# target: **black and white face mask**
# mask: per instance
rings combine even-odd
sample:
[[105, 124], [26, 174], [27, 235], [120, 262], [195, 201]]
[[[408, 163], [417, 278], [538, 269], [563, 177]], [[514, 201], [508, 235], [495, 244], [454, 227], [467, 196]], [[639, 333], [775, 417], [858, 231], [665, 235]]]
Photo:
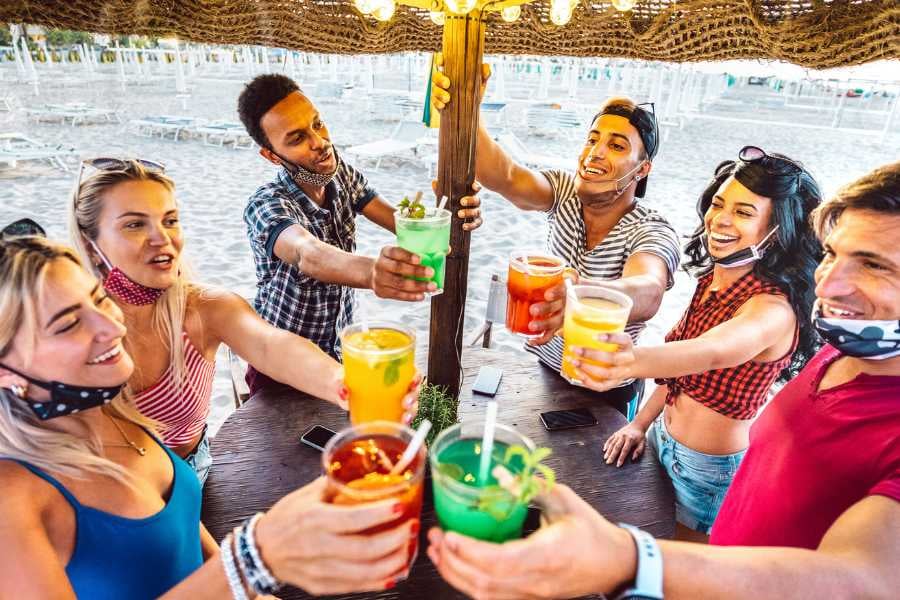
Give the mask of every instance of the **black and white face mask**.
[[332, 181], [337, 172], [340, 165], [340, 158], [332, 145], [331, 149], [334, 154], [336, 166], [334, 170], [329, 174], [322, 174], [309, 171], [297, 164], [287, 160], [276, 154], [282, 161], [282, 165], [287, 169], [295, 183], [311, 185], [319, 187], [324, 187]]
[[824, 340], [845, 355], [870, 360], [884, 360], [900, 355], [900, 320], [872, 320], [829, 318], [822, 316], [820, 303], [817, 299], [813, 314], [813, 323], [816, 330]]
[[122, 390], [124, 383], [117, 386], [105, 387], [91, 387], [72, 385], [56, 381], [49, 382], [38, 380], [0, 363], [0, 366], [24, 378], [30, 383], [50, 392], [50, 399], [42, 402], [35, 402], [26, 398], [26, 390], [18, 386], [11, 388], [14, 394], [25, 401], [39, 419], [46, 420], [71, 414], [109, 404]]
[[[737, 251], [730, 254], [724, 257], [718, 258], [710, 256], [711, 261], [716, 265], [726, 268], [733, 268], [748, 265], [761, 259], [769, 245], [769, 241], [779, 228], [777, 224], [759, 243]], [[709, 254], [708, 237], [705, 231], [702, 235], [708, 252]]]

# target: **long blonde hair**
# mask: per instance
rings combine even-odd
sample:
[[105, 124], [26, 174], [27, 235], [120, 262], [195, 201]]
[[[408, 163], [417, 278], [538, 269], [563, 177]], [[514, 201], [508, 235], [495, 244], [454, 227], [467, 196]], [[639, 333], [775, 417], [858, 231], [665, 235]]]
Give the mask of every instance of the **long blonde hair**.
[[[52, 421], [41, 421], [28, 406], [27, 401], [20, 398], [9, 389], [0, 388], [0, 456], [22, 461], [46, 471], [51, 471], [75, 478], [85, 479], [88, 474], [107, 476], [130, 485], [131, 474], [125, 468], [103, 457], [101, 441], [95, 436], [84, 438], [54, 428]], [[21, 237], [0, 241], [0, 360], [12, 350], [13, 340], [21, 328], [35, 333], [27, 342], [31, 345], [21, 350], [27, 356], [32, 354], [38, 327], [37, 310], [49, 266], [59, 260], [69, 260], [82, 267], [79, 257], [69, 248], [49, 241], [41, 237]], [[156, 424], [141, 415], [124, 392], [101, 410], [153, 430]]]
[[[101, 266], [94, 262], [95, 258], [88, 249], [86, 241], [96, 242], [99, 234], [99, 220], [104, 204], [104, 194], [112, 187], [120, 183], [132, 181], [152, 181], [158, 183], [170, 192], [174, 192], [175, 186], [174, 181], [160, 171], [149, 170], [136, 160], [126, 160], [122, 169], [102, 170], [83, 180], [73, 194], [73, 198], [69, 205], [69, 223], [70, 239], [84, 262], [100, 278], [105, 277]], [[174, 284], [164, 292], [154, 304], [151, 320], [152, 327], [166, 342], [169, 353], [169, 364], [176, 385], [180, 387], [186, 370], [182, 334], [189, 294], [196, 289], [190, 282], [190, 270], [185, 260], [180, 260], [178, 275]], [[124, 345], [130, 347], [127, 334]], [[136, 357], [136, 370], [141, 371]]]

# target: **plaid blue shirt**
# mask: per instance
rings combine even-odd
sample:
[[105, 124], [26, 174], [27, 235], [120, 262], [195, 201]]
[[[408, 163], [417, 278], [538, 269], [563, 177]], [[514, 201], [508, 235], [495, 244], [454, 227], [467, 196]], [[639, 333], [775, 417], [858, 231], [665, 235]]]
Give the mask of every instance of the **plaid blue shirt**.
[[326, 187], [326, 199], [322, 208], [313, 202], [292, 179], [286, 169], [281, 169], [274, 181], [259, 188], [250, 198], [243, 215], [256, 264], [257, 288], [254, 304], [259, 315], [273, 325], [310, 339], [326, 352], [340, 361], [340, 342], [338, 336], [343, 327], [352, 322], [355, 302], [354, 289], [345, 286], [322, 282], [302, 272], [296, 265], [283, 262], [274, 253], [274, 245], [281, 232], [291, 225], [299, 225], [320, 240], [348, 252], [355, 252], [355, 216], [377, 195], [360, 172], [339, 158], [339, 168], [333, 180]]

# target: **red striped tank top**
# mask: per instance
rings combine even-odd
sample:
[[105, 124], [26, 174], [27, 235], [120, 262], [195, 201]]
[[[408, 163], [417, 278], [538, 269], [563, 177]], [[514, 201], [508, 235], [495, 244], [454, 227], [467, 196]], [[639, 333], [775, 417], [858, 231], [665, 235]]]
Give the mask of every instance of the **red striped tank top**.
[[136, 395], [135, 402], [139, 410], [144, 415], [163, 424], [163, 442], [170, 447], [182, 446], [193, 440], [204, 428], [209, 411], [215, 368], [215, 363], [205, 359], [189, 340], [187, 334], [183, 332], [184, 355], [185, 367], [180, 387], [176, 385], [171, 363], [159, 380]]

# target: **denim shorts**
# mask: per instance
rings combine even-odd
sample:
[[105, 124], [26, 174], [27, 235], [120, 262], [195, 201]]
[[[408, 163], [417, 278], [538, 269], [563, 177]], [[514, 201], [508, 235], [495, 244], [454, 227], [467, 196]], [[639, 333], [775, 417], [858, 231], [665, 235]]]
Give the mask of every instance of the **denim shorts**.
[[184, 459], [187, 463], [195, 472], [202, 488], [208, 476], [213, 461], [211, 453], [211, 441], [209, 435], [208, 429], [205, 428], [200, 441], [197, 445]]
[[695, 531], [708, 534], [723, 502], [726, 492], [747, 450], [727, 455], [711, 455], [698, 452], [679, 443], [670, 436], [665, 426], [664, 415], [660, 415], [648, 435], [648, 443], [673, 483], [676, 500], [676, 520], [683, 525]]

